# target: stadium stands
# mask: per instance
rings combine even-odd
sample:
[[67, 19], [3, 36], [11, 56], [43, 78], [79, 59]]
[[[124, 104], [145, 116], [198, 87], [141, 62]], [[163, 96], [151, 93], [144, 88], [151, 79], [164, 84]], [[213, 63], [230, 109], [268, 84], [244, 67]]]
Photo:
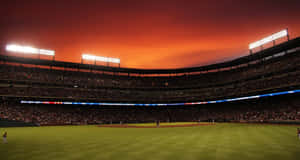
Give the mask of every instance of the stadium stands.
[[121, 108], [111, 108], [99, 109], [74, 106], [50, 105], [26, 105], [20, 104], [20, 100], [48, 100], [71, 101], [99, 102], [156, 103], [185, 102], [191, 102], [203, 100], [213, 100], [251, 95], [296, 89], [300, 89], [300, 56], [300, 39], [298, 38], [262, 51], [256, 54], [242, 57], [232, 61], [200, 67], [168, 70], [148, 70], [107, 67], [46, 60], [40, 60], [0, 55], [0, 95], [1, 99], [0, 118], [33, 123], [44, 125], [109, 123], [122, 121], [131, 122], [154, 121], [158, 119], [165, 121], [190, 121], [218, 119], [225, 121], [244, 121], [299, 120], [298, 106], [299, 102], [294, 103], [286, 108], [280, 109], [286, 102], [278, 102], [274, 108], [265, 110], [265, 105], [254, 105], [260, 109], [251, 110], [237, 109], [231, 109], [230, 105], [222, 104], [222, 108], [218, 105], [216, 110], [206, 107], [200, 109], [196, 107], [170, 109], [155, 108], [145, 109], [125, 107]]
[[2, 100], [0, 107], [0, 117], [7, 120], [22, 121], [28, 123], [33, 123], [39, 125], [73, 125], [94, 124], [127, 123], [155, 122], [157, 119], [163, 122], [202, 121], [231, 122], [249, 122], [262, 123], [260, 122], [280, 123], [287, 122], [300, 124], [300, 102], [297, 98], [299, 95], [294, 96], [286, 96], [261, 100], [253, 100], [245, 102], [244, 101], [240, 102], [219, 104], [211, 104], [199, 106], [185, 107], [108, 107], [75, 106], [53, 105], [23, 105], [18, 103], [18, 101], [12, 102], [13, 101]]

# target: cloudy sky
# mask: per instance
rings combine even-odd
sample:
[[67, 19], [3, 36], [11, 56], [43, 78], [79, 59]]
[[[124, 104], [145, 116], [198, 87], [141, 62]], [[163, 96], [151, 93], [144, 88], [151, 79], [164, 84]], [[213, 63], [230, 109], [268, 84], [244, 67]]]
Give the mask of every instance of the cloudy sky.
[[121, 67], [140, 68], [175, 68], [197, 66], [219, 62], [242, 56], [248, 54], [248, 44], [283, 29], [288, 28], [292, 38], [300, 36], [300, 0], [294, 0], [22, 0], [1, 0], [0, 5], [0, 40], [1, 46], [10, 43], [14, 43], [56, 50], [56, 60], [80, 62], [81, 53], [88, 53], [103, 56], [121, 58]]

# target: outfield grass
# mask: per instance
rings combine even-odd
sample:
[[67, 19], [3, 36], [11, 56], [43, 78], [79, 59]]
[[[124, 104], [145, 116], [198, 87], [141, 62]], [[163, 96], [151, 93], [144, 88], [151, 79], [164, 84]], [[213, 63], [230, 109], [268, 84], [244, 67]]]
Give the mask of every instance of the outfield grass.
[[102, 128], [95, 126], [73, 126], [51, 127], [19, 128], [0, 128], [1, 134], [4, 130], [8, 131], [8, 144], [0, 144], [0, 160], [41, 160], [45, 159], [58, 160], [82, 159], [87, 160], [203, 160], [219, 159], [230, 160], [300, 160], [300, 140], [297, 139], [295, 126], [258, 125], [236, 124], [218, 124], [206, 126], [175, 128]]

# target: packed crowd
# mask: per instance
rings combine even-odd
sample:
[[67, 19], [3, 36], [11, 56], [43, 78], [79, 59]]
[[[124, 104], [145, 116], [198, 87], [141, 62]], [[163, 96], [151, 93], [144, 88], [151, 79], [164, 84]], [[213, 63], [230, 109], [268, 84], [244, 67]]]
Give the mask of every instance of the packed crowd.
[[300, 57], [298, 56], [299, 52], [291, 53], [284, 56], [271, 59], [267, 61], [260, 61], [253, 64], [242, 64], [237, 68], [229, 68], [229, 70], [222, 70], [215, 72], [204, 72], [196, 74], [179, 76], [161, 77], [152, 77], [132, 76], [118, 75], [118, 73], [114, 74], [106, 74], [105, 72], [97, 71], [83, 71], [77, 70], [73, 71], [65, 70], [58, 70], [54, 68], [50, 69], [44, 68], [39, 68], [35, 66], [25, 67], [27, 65], [7, 65], [4, 63], [0, 64], [0, 80], [8, 80], [13, 81], [17, 80], [31, 83], [36, 82], [48, 84], [52, 84], [66, 86], [76, 86], [79, 88], [96, 88], [100, 87], [121, 88], [143, 88], [141, 89], [156, 88], [160, 89], [165, 88], [169, 89], [176, 88], [201, 88], [203, 87], [220, 85], [237, 81], [243, 81], [250, 78], [263, 76], [269, 73], [277, 74], [276, 72], [288, 70], [296, 68], [300, 66]]
[[236, 97], [245, 95], [250, 94], [256, 94], [257, 91], [262, 91], [271, 89], [275, 89], [287, 87], [298, 86], [300, 85], [300, 71], [291, 72], [273, 76], [271, 77], [266, 77], [258, 79], [251, 80], [244, 82], [229, 84], [222, 86], [199, 88], [188, 89], [180, 90], [159, 90], [119, 89], [107, 89], [101, 88], [97, 89], [83, 88], [66, 87], [58, 86], [46, 86], [42, 87], [40, 86], [14, 85], [13, 87], [8, 85], [6, 86], [0, 86], [0, 95], [4, 95], [25, 97], [29, 96], [34, 97], [51, 97], [59, 99], [73, 99], [105, 101], [130, 102], [130, 101], [141, 102], [163, 102], [170, 101], [168, 102], [183, 101], [193, 101], [209, 99], [215, 100], [220, 98], [229, 97]]
[[[157, 109], [139, 109], [135, 108], [131, 109], [125, 108], [99, 108], [89, 107], [67, 106], [35, 106], [29, 105], [31, 106], [17, 104], [11, 105], [7, 103], [2, 103], [0, 106], [0, 118], [10, 120], [20, 121], [30, 123], [34, 123], [40, 125], [66, 125], [95, 124], [108, 123], [133, 122], [153, 122], [158, 119], [164, 119], [168, 117], [167, 113]], [[147, 113], [147, 116], [144, 114]]]
[[275, 97], [264, 100], [253, 100], [247, 103], [241, 102], [217, 104], [183, 107], [107, 107], [106, 108], [100, 107], [79, 106], [49, 105], [24, 105], [7, 101], [2, 101], [0, 104], [0, 119], [12, 120], [38, 124], [39, 125], [71, 125], [91, 124], [128, 123], [151, 122], [158, 120], [165, 122], [188, 121], [200, 121], [251, 122], [291, 121], [296, 121], [300, 122], [300, 101], [296, 95], [294, 96], [281, 98]]
[[198, 106], [178, 107], [103, 107], [76, 106], [70, 105], [24, 105], [19, 103], [16, 99], [20, 97], [24, 98], [35, 99], [45, 98], [63, 101], [67, 100], [82, 101], [155, 103], [168, 102], [187, 102], [203, 100], [215, 100], [225, 98], [252, 95], [259, 93], [272, 92], [284, 90], [299, 89], [300, 83], [300, 62], [299, 49], [292, 52], [285, 52], [245, 64], [239, 64], [238, 66], [227, 68], [222, 68], [212, 71], [203, 71], [193, 74], [187, 73], [183, 75], [172, 75], [163, 77], [157, 76], [150, 77], [141, 75], [137, 76], [131, 74], [109, 73], [102, 71], [75, 69], [70, 69], [20, 64], [13, 64], [2, 61], [0, 63], [0, 119], [25, 122], [40, 125], [100, 124], [105, 123], [129, 123], [163, 121], [222, 121], [247, 122], [292, 121], [300, 121], [300, 104], [299, 95], [295, 95], [291, 97], [272, 98], [263, 100], [252, 100], [246, 103], [242, 102], [202, 105]]
[[226, 97], [235, 97], [247, 95], [252, 95], [265, 90], [275, 90], [288, 87], [291, 89], [300, 85], [300, 58], [295, 52], [281, 57], [243, 67], [230, 70], [195, 75], [171, 77], [139, 77], [117, 76], [86, 72], [72, 71], [65, 71], [52, 69], [30, 68], [22, 66], [18, 66], [2, 64], [0, 66], [0, 95], [4, 96], [33, 97], [43, 97], [61, 99], [95, 100], [100, 101], [131, 102], [141, 102], [150, 103], [171, 102], [209, 100], [214, 100]]

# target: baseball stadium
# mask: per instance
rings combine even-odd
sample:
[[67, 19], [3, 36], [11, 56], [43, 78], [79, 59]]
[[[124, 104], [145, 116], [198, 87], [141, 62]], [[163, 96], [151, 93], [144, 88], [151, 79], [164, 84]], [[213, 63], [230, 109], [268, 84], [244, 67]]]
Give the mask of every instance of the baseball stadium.
[[[290, 34], [290, 28], [283, 28], [269, 34], [256, 35], [254, 42], [249, 41], [246, 55], [242, 50], [236, 55], [220, 61], [216, 59], [211, 63], [196, 65], [191, 64], [181, 67], [166, 67], [162, 64], [158, 64], [154, 67], [133, 67], [124, 62], [122, 58], [90, 52], [82, 52], [77, 61], [58, 57], [62, 55], [74, 58], [76, 54], [63, 53], [60, 49], [40, 49], [48, 47], [34, 47], [15, 40], [7, 40], [10, 34], [6, 33], [1, 40], [0, 67], [0, 157], [4, 160], [46, 160], [51, 159], [62, 160], [181, 160], [300, 160], [300, 37]], [[64, 37], [56, 37], [55, 39], [64, 39]], [[228, 54], [225, 48], [223, 54]], [[132, 63], [140, 59], [136, 58]], [[142, 57], [147, 55], [138, 55]]]

